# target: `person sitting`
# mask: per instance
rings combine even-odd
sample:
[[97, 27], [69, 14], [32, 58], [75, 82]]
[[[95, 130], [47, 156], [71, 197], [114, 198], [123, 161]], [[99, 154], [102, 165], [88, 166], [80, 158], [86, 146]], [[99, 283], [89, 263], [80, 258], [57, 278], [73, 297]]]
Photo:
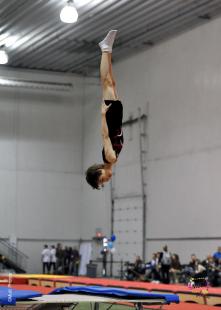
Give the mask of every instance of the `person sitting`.
[[146, 264], [145, 279], [148, 281], [159, 283], [160, 281], [160, 275], [159, 264], [159, 260], [157, 254], [158, 253], [153, 253], [151, 261]]
[[134, 269], [137, 273], [142, 273], [143, 269], [143, 262], [140, 256], [136, 256], [135, 264]]
[[171, 257], [170, 275], [170, 276], [172, 284], [173, 283], [178, 283], [179, 281], [179, 275], [181, 271], [181, 266], [180, 262], [179, 257], [177, 254], [173, 254]]
[[207, 286], [208, 282], [207, 281], [207, 274], [206, 269], [202, 264], [199, 259], [198, 260], [195, 254], [192, 254], [191, 256], [191, 260], [189, 266], [191, 267], [192, 271], [190, 275], [190, 279], [191, 287], [202, 287]]
[[220, 245], [217, 249], [217, 252], [214, 253], [213, 256], [214, 259], [217, 264], [220, 258], [221, 260], [221, 249]]
[[129, 280], [144, 280], [145, 276], [145, 269], [146, 269], [145, 265], [140, 257], [141, 256], [136, 256], [135, 262], [134, 263], [126, 262], [125, 264], [127, 267], [127, 271], [126, 269], [125, 275], [128, 281]]
[[189, 271], [191, 275], [195, 274], [196, 268], [197, 270], [197, 265], [199, 260], [197, 258], [195, 254], [192, 254], [191, 257], [191, 259], [188, 265], [189, 269], [190, 267]]
[[202, 261], [202, 265], [205, 267], [208, 277], [209, 284], [212, 286], [218, 286], [218, 281], [216, 264], [214, 259], [212, 255], [208, 255], [204, 261]]

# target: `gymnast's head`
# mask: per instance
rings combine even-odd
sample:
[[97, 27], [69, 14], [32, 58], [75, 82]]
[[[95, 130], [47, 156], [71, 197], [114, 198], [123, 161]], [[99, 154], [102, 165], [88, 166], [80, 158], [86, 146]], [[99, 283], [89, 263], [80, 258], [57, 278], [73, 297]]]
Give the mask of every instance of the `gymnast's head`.
[[112, 173], [111, 169], [108, 165], [102, 164], [94, 164], [87, 169], [86, 174], [86, 179], [89, 185], [94, 189], [98, 189], [98, 190], [102, 187], [104, 183], [109, 181], [111, 179]]

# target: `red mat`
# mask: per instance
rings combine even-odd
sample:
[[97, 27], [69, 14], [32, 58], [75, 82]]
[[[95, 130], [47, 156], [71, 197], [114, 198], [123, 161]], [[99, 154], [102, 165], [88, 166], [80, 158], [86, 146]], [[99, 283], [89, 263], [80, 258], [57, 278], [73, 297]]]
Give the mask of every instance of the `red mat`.
[[[158, 290], [156, 291], [175, 292], [191, 292], [187, 286], [188, 285], [161, 284], [141, 282], [131, 281], [125, 281], [113, 279], [98, 278], [94, 278], [70, 276], [43, 275], [39, 274], [40, 275], [30, 275], [26, 274], [22, 275], [20, 274], [18, 275], [14, 274], [12, 280], [13, 278], [13, 284], [28, 284], [28, 279], [37, 279], [43, 281], [43, 280], [47, 281], [48, 280], [54, 282], [64, 282], [77, 284], [88, 285], [97, 285], [128, 288], [140, 289], [144, 289], [149, 291]], [[209, 293], [213, 295], [221, 295], [221, 288], [209, 288]], [[0, 280], [6, 280], [9, 278], [6, 276], [0, 276]]]
[[[56, 278], [56, 276], [53, 276], [53, 278], [47, 277], [49, 278], [41, 278], [40, 274], [38, 279], [45, 280], [50, 280], [54, 282], [66, 282], [78, 284], [89, 285], [97, 285], [117, 287], [136, 289], [144, 289], [149, 291], [153, 291], [178, 292], [186, 292], [191, 293], [191, 291], [188, 287], [187, 285], [177, 284], [160, 284], [143, 282], [118, 280], [99, 278], [77, 277], [72, 277], [68, 276], [60, 277]], [[219, 295], [221, 296], [221, 288], [211, 288], [213, 287], [209, 288], [209, 292], [210, 294]], [[195, 292], [194, 293], [200, 292], [201, 289], [197, 289], [193, 291]]]
[[[200, 289], [191, 291], [186, 285], [160, 284], [142, 282], [130, 281], [124, 281], [112, 279], [100, 278], [94, 278], [70, 276], [38, 275], [33, 275], [26, 274], [22, 275], [13, 275], [13, 284], [24, 283], [28, 284], [28, 279], [34, 279], [39, 280], [38, 285], [42, 285], [43, 281], [51, 281], [55, 286], [56, 282], [60, 282], [64, 286], [67, 285], [98, 285], [105, 286], [120, 287], [128, 289], [141, 289], [149, 291], [164, 292], [180, 294], [183, 293], [189, 295], [191, 301], [191, 295], [196, 296], [202, 290]], [[168, 309], [172, 310], [176, 309], [181, 310], [185, 309], [186, 310], [192, 309], [196, 310], [200, 309], [204, 310], [209, 309], [215, 309], [215, 306], [206, 306], [198, 304], [182, 303], [178, 305], [172, 305], [164, 309]], [[33, 290], [38, 290], [44, 294], [46, 294], [52, 290], [52, 288], [35, 286], [28, 286], [18, 286], [22, 289], [29, 287]], [[208, 288], [208, 296], [216, 296], [221, 297], [221, 288]], [[2, 278], [3, 279], [7, 279], [7, 276], [0, 276], [0, 282]], [[220, 302], [218, 301], [213, 304], [219, 304]], [[7, 283], [2, 283], [2, 285], [7, 285]]]
[[[213, 306], [208, 306], [193, 304], [183, 303], [179, 303], [181, 304], [175, 305], [174, 304], [168, 305], [163, 307], [163, 309], [168, 310], [217, 310], [220, 308]], [[153, 308], [154, 310], [154, 307]]]

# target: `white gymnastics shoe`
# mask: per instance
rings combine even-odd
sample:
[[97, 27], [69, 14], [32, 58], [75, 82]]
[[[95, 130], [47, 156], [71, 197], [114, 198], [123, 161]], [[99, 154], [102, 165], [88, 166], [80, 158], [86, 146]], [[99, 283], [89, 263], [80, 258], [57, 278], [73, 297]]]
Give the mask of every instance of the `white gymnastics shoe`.
[[117, 32], [117, 30], [110, 30], [107, 35], [99, 44], [100, 48], [101, 48], [102, 52], [107, 52], [112, 53], [112, 49], [113, 45]]

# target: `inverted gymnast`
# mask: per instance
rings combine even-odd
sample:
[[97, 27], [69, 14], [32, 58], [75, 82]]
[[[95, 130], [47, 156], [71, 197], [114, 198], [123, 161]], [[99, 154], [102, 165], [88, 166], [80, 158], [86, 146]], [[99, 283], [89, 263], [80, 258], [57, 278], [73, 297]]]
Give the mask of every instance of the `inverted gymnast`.
[[104, 40], [99, 43], [102, 53], [100, 67], [100, 73], [103, 97], [103, 101], [101, 105], [101, 130], [103, 146], [102, 155], [104, 164], [95, 164], [88, 168], [86, 172], [86, 179], [93, 189], [100, 189], [104, 183], [110, 181], [112, 174], [112, 166], [117, 163], [118, 156], [122, 148], [124, 140], [123, 135], [122, 128], [123, 106], [117, 95], [115, 81], [112, 72], [112, 64], [111, 60], [112, 56], [112, 47], [118, 30], [110, 30]]

